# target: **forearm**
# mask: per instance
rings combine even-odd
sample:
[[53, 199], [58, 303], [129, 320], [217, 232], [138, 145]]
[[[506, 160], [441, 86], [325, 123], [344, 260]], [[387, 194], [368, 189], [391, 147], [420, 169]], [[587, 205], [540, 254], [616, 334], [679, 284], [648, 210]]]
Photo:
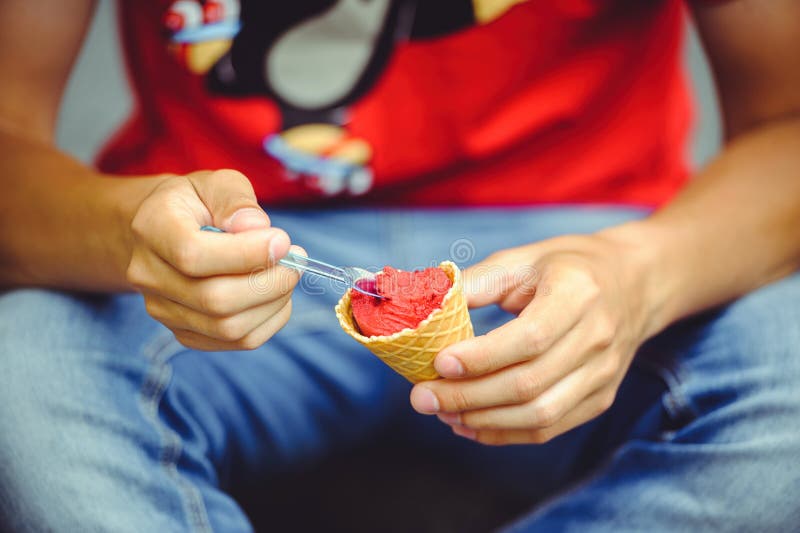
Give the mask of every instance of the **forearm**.
[[2, 174], [3, 193], [0, 197], [0, 287], [39, 286], [92, 291], [110, 291], [131, 290], [124, 277], [131, 250], [130, 222], [139, 204], [163, 178], [116, 179], [103, 176], [45, 144], [0, 131], [0, 159], [3, 163]]
[[683, 192], [668, 205], [646, 219], [607, 230], [604, 234], [631, 244], [633, 269], [643, 272], [643, 297], [646, 301], [648, 333], [652, 335], [679, 319], [732, 300], [769, 282], [788, 275], [800, 266], [800, 118], [771, 122], [754, 129], [731, 142], [716, 160], [696, 176]]

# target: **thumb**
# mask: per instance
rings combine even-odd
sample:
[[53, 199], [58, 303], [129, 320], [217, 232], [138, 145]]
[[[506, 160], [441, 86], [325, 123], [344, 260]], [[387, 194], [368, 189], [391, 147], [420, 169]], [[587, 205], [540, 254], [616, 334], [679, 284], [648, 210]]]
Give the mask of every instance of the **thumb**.
[[231, 233], [236, 233], [256, 229], [265, 229], [270, 227], [270, 220], [267, 214], [259, 207], [244, 207], [238, 209], [226, 220], [221, 223], [220, 227]]
[[213, 224], [227, 232], [234, 233], [257, 229], [265, 229], [270, 227], [270, 220], [268, 216], [258, 204], [253, 188], [248, 178], [238, 171], [232, 170], [219, 170], [211, 172], [198, 172], [188, 176], [199, 196], [207, 208], [211, 216]]

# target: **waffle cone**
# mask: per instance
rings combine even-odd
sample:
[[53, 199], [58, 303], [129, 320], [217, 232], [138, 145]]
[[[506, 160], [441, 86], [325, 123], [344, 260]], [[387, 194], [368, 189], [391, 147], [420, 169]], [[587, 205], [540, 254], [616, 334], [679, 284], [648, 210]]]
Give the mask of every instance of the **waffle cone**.
[[434, 311], [414, 329], [407, 328], [391, 335], [366, 337], [359, 332], [351, 309], [350, 291], [346, 292], [335, 307], [336, 315], [343, 330], [397, 372], [413, 383], [440, 377], [433, 366], [433, 361], [438, 352], [449, 345], [474, 336], [463, 288], [461, 273], [457, 266], [448, 260], [439, 265], [454, 283], [444, 298], [440, 309]]

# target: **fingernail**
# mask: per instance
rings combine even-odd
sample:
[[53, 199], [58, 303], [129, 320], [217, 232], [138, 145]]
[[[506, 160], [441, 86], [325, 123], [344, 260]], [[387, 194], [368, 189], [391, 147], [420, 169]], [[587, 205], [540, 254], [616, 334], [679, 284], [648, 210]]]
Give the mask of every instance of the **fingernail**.
[[417, 386], [412, 391], [412, 404], [417, 411], [426, 414], [434, 414], [439, 411], [440, 407], [438, 399], [432, 391], [426, 387], [422, 386]]
[[461, 362], [456, 357], [449, 355], [441, 355], [436, 358], [434, 364], [435, 368], [440, 375], [445, 378], [460, 377], [464, 375], [465, 371]]
[[255, 208], [244, 208], [238, 210], [233, 214], [228, 223], [229, 231], [236, 232], [245, 231], [251, 229], [261, 229], [269, 226], [268, 218], [262, 210]]
[[456, 424], [461, 425], [461, 417], [460, 413], [440, 413], [436, 416], [443, 422], [450, 425]]
[[277, 258], [280, 253], [281, 257], [286, 254], [283, 253], [284, 243], [282, 243], [281, 232], [275, 232], [272, 236], [268, 248], [268, 258], [270, 263], [275, 263]]
[[477, 436], [476, 430], [463, 426], [458, 425], [454, 425], [452, 428], [453, 433], [460, 436], [471, 440], [475, 440]]

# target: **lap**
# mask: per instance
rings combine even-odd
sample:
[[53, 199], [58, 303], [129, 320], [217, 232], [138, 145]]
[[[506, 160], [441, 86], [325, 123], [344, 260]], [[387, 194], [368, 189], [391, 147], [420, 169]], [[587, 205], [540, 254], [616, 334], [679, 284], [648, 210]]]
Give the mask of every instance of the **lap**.
[[[43, 291], [13, 291], [0, 296], [0, 406], [0, 465], [0, 514], [59, 520], [89, 516], [163, 530], [178, 529], [175, 516], [201, 529], [210, 514], [246, 524], [246, 519], [218, 488], [259, 477], [368, 437], [384, 424], [424, 431], [487, 474], [493, 472], [523, 488], [536, 479], [536, 495], [560, 493], [524, 523], [539, 524], [550, 517], [581, 516], [598, 519], [601, 511], [625, 516], [632, 501], [664, 501], [650, 509], [654, 517], [674, 506], [665, 486], [703, 500], [710, 485], [721, 497], [746, 498], [754, 506], [785, 502], [779, 491], [798, 481], [790, 456], [797, 453], [798, 391], [800, 278], [794, 277], [761, 289], [726, 308], [676, 326], [654, 340], [640, 353], [615, 405], [606, 416], [546, 446], [491, 450], [445, 436], [437, 422], [413, 415], [407, 404], [408, 385], [339, 331], [331, 309], [338, 293], [306, 281], [295, 296], [295, 312], [289, 325], [261, 349], [253, 352], [199, 353], [182, 348], [165, 329], [148, 318], [138, 296], [87, 297]], [[321, 214], [273, 213], [273, 219], [308, 249], [335, 262], [381, 267], [385, 262], [412, 269], [417, 258], [456, 259], [466, 264], [502, 248], [566, 232], [589, 231], [641, 215], [634, 211], [556, 209], [511, 213], [480, 211], [453, 216], [434, 212]], [[483, 332], [508, 318], [489, 309], [475, 315], [476, 329]], [[146, 526], [133, 502], [144, 502], [153, 509]], [[798, 511], [787, 504], [772, 519], [781, 520]], [[766, 475], [780, 482], [752, 494]], [[346, 250], [354, 233], [362, 238], [357, 251]], [[580, 488], [564, 493], [565, 485], [582, 476]], [[740, 478], [734, 484], [725, 473], [736, 470]], [[422, 435], [413, 432], [410, 441], [421, 445]], [[750, 512], [749, 504], [725, 511]], [[45, 499], [50, 511], [39, 508]]]

